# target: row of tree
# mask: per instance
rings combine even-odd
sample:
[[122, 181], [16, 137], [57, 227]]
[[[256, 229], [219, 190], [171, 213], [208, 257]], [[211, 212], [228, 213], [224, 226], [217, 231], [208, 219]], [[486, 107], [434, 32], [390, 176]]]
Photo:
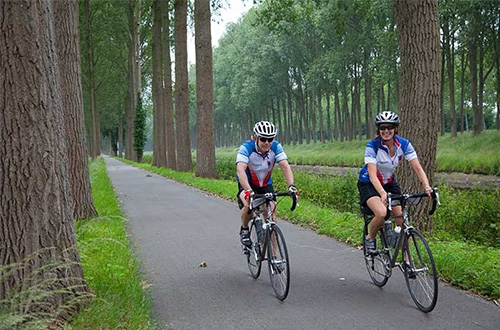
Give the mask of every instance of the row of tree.
[[[269, 119], [279, 124], [281, 129], [280, 142], [297, 143], [330, 139], [349, 140], [364, 135], [368, 138], [373, 137], [372, 124], [374, 114], [387, 109], [400, 111], [400, 98], [403, 87], [401, 79], [402, 70], [401, 49], [398, 44], [397, 23], [391, 1], [383, 0], [332, 1], [326, 0], [268, 0], [252, 10], [237, 23], [230, 26], [214, 53], [215, 99], [217, 146], [235, 145], [248, 136], [252, 123], [261, 118]], [[500, 128], [500, 2], [488, 0], [460, 1], [439, 0], [439, 14], [441, 62], [440, 103], [440, 132], [451, 131], [452, 136], [473, 126], [475, 134], [479, 134], [486, 126]], [[428, 50], [423, 48], [421, 53], [415, 54], [413, 61], [420, 61]], [[407, 42], [421, 42], [414, 38]]]
[[[125, 158], [133, 160], [141, 160], [144, 143], [135, 141], [143, 133], [145, 121], [136, 121], [138, 98], [139, 93], [152, 99], [153, 143], [153, 164], [183, 171], [192, 171], [191, 144], [203, 144], [207, 148], [197, 149], [197, 157], [196, 176], [216, 177], [214, 137], [211, 29], [211, 14], [210, 1], [202, 0], [193, 2], [196, 51], [196, 99], [195, 114], [190, 116], [190, 93], [188, 79], [188, 65], [187, 42], [189, 4], [187, 0], [131, 0], [118, 2], [99, 0], [83, 0], [80, 16], [82, 23], [82, 49], [86, 49], [82, 58], [84, 65], [84, 91], [87, 108], [88, 135], [92, 137], [89, 147], [94, 157], [98, 155], [103, 145], [99, 140], [100, 135], [105, 136], [119, 157], [125, 150]], [[172, 64], [171, 52], [172, 42], [175, 55], [175, 69]], [[196, 141], [192, 143], [190, 133], [196, 131]], [[141, 127], [134, 126], [136, 122], [141, 122]], [[175, 70], [175, 81], [171, 71]], [[190, 123], [190, 117], [197, 120]]]

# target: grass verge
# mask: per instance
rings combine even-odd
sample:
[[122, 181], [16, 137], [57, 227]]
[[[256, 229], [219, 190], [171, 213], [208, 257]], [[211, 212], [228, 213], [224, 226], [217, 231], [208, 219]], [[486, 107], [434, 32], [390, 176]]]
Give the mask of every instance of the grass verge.
[[[486, 247], [469, 242], [463, 242], [448, 238], [444, 239], [435, 234], [429, 240], [440, 276], [446, 281], [460, 287], [493, 299], [500, 299], [500, 254], [500, 248]], [[300, 206], [293, 212], [289, 212], [289, 199], [284, 199], [278, 211], [278, 216], [296, 224], [315, 230], [319, 233], [330, 236], [354, 246], [360, 245], [363, 221], [359, 215], [354, 213], [337, 211], [331, 208], [320, 207], [303, 198], [300, 202]], [[236, 182], [228, 180], [215, 180], [195, 177], [193, 172], [179, 172], [169, 169], [156, 167], [149, 164], [141, 164], [121, 159], [122, 161], [135, 166], [196, 187], [234, 201], [237, 188]]]
[[90, 163], [92, 194], [100, 217], [76, 222], [76, 226], [78, 247], [82, 263], [85, 279], [96, 296], [88, 308], [81, 311], [72, 321], [71, 329], [155, 329], [150, 313], [152, 304], [149, 294], [146, 290], [147, 284], [142, 281], [138, 269], [138, 262], [131, 252], [131, 245], [126, 233], [125, 219], [120, 208], [109, 178], [102, 157]]

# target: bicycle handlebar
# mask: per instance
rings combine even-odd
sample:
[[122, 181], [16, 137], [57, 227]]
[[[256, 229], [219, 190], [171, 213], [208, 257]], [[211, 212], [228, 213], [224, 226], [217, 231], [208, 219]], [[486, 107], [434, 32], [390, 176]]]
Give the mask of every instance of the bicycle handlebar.
[[[389, 193], [387, 194], [388, 198], [388, 207], [392, 212], [392, 200], [399, 200], [400, 202], [403, 200], [407, 201], [408, 199], [415, 198], [428, 197], [427, 193], [405, 194], [395, 194]], [[434, 187], [431, 196], [433, 202], [429, 215], [431, 215], [435, 212], [436, 208], [437, 205], [441, 205], [438, 189], [437, 187]]]
[[[259, 198], [263, 198], [267, 200], [271, 200], [275, 197], [287, 196], [291, 196], [292, 198], [292, 206], [290, 210], [292, 211], [296, 208], [297, 204], [297, 195], [296, 193], [288, 192], [269, 192], [271, 193], [257, 194], [251, 194], [249, 200], [249, 205], [250, 205], [248, 213], [249, 215], [255, 207], [252, 207], [253, 201]], [[256, 206], [260, 206], [262, 204], [260, 204]]]

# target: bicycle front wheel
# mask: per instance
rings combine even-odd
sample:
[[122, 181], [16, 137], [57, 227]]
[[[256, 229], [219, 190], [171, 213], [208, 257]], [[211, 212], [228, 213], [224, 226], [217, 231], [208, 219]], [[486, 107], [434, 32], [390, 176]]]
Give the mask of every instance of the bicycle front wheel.
[[256, 227], [254, 221], [251, 221], [250, 230], [249, 228], [250, 237], [252, 244], [250, 248], [248, 248], [248, 253], [246, 254], [247, 258], [247, 262], [250, 273], [252, 277], [256, 279], [260, 276], [262, 262], [261, 264], [261, 249], [260, 244], [258, 240]]
[[290, 281], [289, 259], [286, 245], [283, 234], [277, 225], [273, 225], [269, 230], [269, 239], [268, 243], [269, 245], [267, 250], [268, 264], [270, 278], [273, 289], [278, 299], [282, 300], [286, 299], [289, 291]]
[[423, 236], [418, 230], [410, 229], [405, 244], [403, 244], [403, 269], [406, 282], [410, 295], [417, 306], [420, 310], [427, 313], [433, 310], [436, 304], [438, 295], [438, 281], [436, 269], [432, 253], [427, 242]]

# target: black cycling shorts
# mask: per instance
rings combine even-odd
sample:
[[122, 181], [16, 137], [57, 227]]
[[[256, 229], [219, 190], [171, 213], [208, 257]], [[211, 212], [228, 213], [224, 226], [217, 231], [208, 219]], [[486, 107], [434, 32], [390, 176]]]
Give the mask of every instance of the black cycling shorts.
[[[272, 192], [274, 192], [274, 189], [272, 185], [273, 184], [262, 187], [257, 187], [251, 186], [252, 189], [254, 193], [258, 194], [262, 194]], [[244, 190], [238, 182], [238, 192], [236, 196], [237, 198], [239, 209], [242, 209], [243, 207], [243, 203], [240, 198], [240, 192]], [[274, 196], [274, 200], [276, 201], [276, 199]]]
[[[376, 196], [380, 196], [376, 190], [371, 182], [364, 182], [358, 181], [357, 185], [360, 196], [360, 205], [366, 206], [366, 201], [370, 198]], [[383, 189], [388, 192], [395, 194], [401, 194], [401, 189], [398, 184], [394, 179], [392, 182], [387, 184], [383, 185]]]

